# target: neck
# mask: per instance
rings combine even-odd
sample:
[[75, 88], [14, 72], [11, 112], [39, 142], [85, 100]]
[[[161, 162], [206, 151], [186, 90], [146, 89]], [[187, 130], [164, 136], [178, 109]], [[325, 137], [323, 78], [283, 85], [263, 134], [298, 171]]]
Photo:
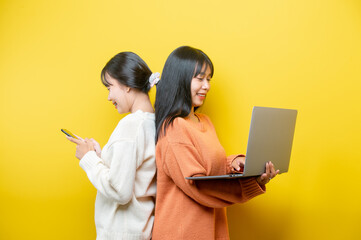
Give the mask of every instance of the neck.
[[197, 122], [198, 124], [199, 120], [197, 116], [196, 118], [194, 111], [194, 107], [192, 107], [191, 111], [188, 116], [188, 118], [194, 122]]
[[194, 115], [194, 107], [192, 107], [189, 115]]
[[148, 94], [142, 92], [138, 92], [134, 98], [133, 104], [131, 105], [130, 112], [133, 113], [139, 110], [146, 112], [154, 113], [154, 110], [150, 101]]

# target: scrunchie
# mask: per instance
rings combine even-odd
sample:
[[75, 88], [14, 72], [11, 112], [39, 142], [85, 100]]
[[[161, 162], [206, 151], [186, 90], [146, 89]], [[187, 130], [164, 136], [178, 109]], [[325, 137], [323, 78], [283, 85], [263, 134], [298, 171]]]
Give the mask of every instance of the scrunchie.
[[149, 78], [149, 80], [150, 86], [151, 88], [159, 82], [160, 78], [160, 73], [156, 72], [154, 74], [153, 72]]

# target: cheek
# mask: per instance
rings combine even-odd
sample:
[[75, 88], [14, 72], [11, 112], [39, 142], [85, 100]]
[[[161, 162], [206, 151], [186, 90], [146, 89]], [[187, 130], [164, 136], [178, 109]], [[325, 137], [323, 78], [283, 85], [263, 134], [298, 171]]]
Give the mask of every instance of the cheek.
[[193, 93], [195, 91], [197, 83], [197, 80], [196, 79], [192, 79], [191, 84], [191, 92]]
[[124, 95], [124, 93], [119, 89], [117, 89], [114, 93], [114, 97], [119, 100], [122, 100]]
[[128, 100], [126, 96], [123, 92], [119, 92], [119, 93], [117, 97], [118, 104], [122, 106], [123, 108], [127, 108], [129, 104]]
[[193, 95], [197, 93], [198, 92], [200, 88], [200, 84], [196, 83], [197, 82], [192, 82], [191, 87], [191, 91]]

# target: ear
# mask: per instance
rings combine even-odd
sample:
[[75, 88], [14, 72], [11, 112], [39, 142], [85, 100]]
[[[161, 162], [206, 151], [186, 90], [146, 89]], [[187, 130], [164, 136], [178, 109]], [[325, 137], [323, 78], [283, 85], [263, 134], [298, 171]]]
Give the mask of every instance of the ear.
[[127, 93], [129, 93], [131, 89], [130, 87], [127, 87], [126, 90]]

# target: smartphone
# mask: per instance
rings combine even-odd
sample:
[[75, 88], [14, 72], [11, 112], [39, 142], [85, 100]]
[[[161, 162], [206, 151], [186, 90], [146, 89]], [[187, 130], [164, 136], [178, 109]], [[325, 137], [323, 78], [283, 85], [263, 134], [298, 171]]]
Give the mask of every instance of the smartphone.
[[78, 139], [75, 135], [68, 130], [66, 129], [61, 129], [62, 132], [68, 136], [73, 138]]

